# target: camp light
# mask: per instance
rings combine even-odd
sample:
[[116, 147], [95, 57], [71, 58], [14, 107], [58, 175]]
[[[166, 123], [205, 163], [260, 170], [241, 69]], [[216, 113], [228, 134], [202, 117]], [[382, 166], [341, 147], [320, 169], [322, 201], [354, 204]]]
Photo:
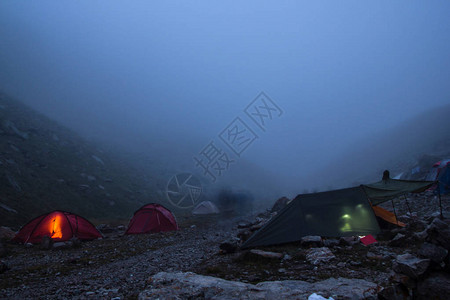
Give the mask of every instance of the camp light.
[[49, 229], [51, 236], [51, 238], [62, 238], [62, 234], [61, 217], [58, 213], [49, 224]]

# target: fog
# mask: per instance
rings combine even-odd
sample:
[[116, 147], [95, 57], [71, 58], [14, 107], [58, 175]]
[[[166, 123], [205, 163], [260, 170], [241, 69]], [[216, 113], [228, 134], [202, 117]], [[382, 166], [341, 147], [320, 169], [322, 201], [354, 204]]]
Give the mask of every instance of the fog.
[[[214, 185], [223, 180], [244, 186], [251, 181], [254, 187], [262, 184], [256, 178], [271, 181], [273, 193], [292, 195], [308, 188], [308, 176], [334, 162], [360, 140], [398, 126], [424, 112], [449, 103], [450, 87], [450, 3], [446, 1], [421, 2], [415, 1], [379, 1], [375, 3], [320, 1], [262, 1], [230, 2], [206, 1], [184, 2], [179, 1], [161, 2], [80, 1], [74, 2], [44, 1], [1, 1], [0, 9], [0, 89], [75, 131], [89, 140], [167, 163], [174, 172], [204, 173], [193, 160], [211, 141], [235, 160]], [[238, 155], [220, 140], [220, 135], [238, 116], [258, 137]], [[244, 112], [262, 91], [280, 110], [267, 117], [264, 130]]]

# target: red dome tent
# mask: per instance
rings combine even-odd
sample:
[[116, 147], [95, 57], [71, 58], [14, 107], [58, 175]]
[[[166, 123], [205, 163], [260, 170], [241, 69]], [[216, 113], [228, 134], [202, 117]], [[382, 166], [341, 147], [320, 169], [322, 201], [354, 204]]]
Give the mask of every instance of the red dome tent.
[[151, 233], [164, 232], [178, 230], [178, 226], [174, 215], [167, 209], [161, 205], [156, 203], [153, 203], [145, 205], [135, 212], [133, 217], [130, 221], [126, 234], [134, 234]]
[[44, 236], [49, 236], [55, 241], [67, 241], [74, 237], [75, 237], [81, 240], [90, 240], [102, 237], [101, 233], [96, 229], [94, 225], [84, 218], [70, 212], [58, 211], [54, 211], [42, 215], [32, 220], [20, 229], [20, 230], [13, 239], [13, 241], [24, 243], [40, 243]]

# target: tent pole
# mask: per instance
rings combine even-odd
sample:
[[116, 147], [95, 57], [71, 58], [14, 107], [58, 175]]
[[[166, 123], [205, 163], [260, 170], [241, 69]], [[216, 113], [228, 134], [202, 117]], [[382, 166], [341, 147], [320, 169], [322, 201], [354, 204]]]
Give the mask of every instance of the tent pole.
[[391, 200], [393, 208], [393, 209], [397, 224], [398, 226], [398, 220], [395, 208], [393, 199]]
[[403, 195], [405, 199], [408, 210], [411, 216], [412, 216], [412, 213], [410, 208], [409, 205], [406, 195]]
[[440, 218], [443, 219], [442, 206], [441, 199], [440, 186], [440, 182], [438, 182], [438, 187], [437, 185], [438, 193], [439, 200], [440, 214]]

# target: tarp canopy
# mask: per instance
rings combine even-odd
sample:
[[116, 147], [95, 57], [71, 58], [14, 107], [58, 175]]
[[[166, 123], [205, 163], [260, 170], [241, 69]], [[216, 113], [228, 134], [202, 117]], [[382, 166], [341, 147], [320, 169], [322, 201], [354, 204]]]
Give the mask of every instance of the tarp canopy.
[[351, 236], [358, 235], [377, 234], [380, 230], [376, 218], [364, 192], [362, 187], [344, 189], [311, 194], [303, 194], [298, 196], [243, 244], [242, 248], [279, 244], [298, 241], [304, 236], [313, 235], [332, 237]]
[[399, 196], [409, 193], [417, 193], [422, 192], [426, 190], [436, 183], [433, 181], [415, 181], [405, 180], [389, 179], [391, 178], [374, 183], [366, 185], [362, 185], [367, 196], [371, 201], [373, 205], [377, 205], [389, 200], [393, 199]]

